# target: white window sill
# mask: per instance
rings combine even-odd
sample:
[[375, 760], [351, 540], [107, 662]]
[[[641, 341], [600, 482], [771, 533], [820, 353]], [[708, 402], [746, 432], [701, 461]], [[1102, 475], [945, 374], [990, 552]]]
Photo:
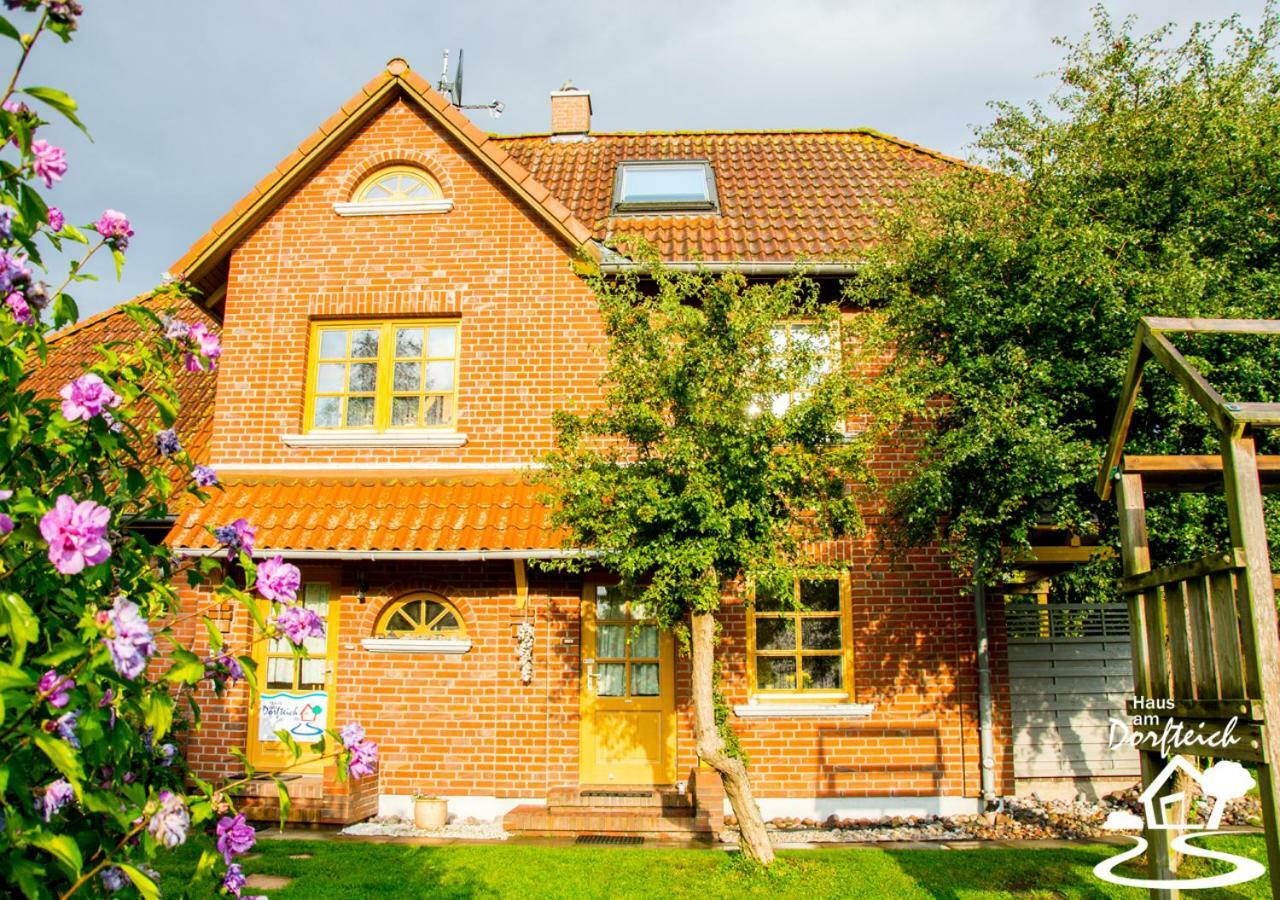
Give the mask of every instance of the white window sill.
[[450, 212], [454, 202], [446, 199], [440, 200], [377, 201], [343, 202], [333, 204], [333, 209], [338, 215], [347, 217], [354, 216], [419, 214], [438, 214]]
[[471, 640], [445, 639], [394, 638], [367, 638], [362, 641], [364, 649], [371, 652], [459, 654], [467, 652], [472, 646]]
[[332, 431], [282, 435], [281, 440], [289, 447], [354, 447], [358, 448], [407, 447], [413, 448], [432, 447], [454, 448], [464, 446], [468, 440], [467, 435], [456, 431], [440, 430], [405, 430], [382, 432], [358, 431]]
[[734, 706], [734, 713], [741, 718], [868, 718], [875, 709], [874, 704], [839, 703], [762, 702]]

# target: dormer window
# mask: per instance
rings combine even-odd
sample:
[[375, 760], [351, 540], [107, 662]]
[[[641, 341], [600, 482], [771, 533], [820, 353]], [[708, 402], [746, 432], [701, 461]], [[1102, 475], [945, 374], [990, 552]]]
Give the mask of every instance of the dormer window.
[[613, 209], [614, 213], [713, 211], [717, 209], [718, 201], [713, 170], [706, 160], [634, 160], [620, 162], [616, 173]]
[[381, 215], [447, 212], [452, 206], [452, 201], [445, 199], [439, 183], [424, 170], [415, 166], [394, 166], [377, 170], [358, 185], [349, 202], [334, 204], [334, 210], [340, 215], [348, 216], [363, 215]]

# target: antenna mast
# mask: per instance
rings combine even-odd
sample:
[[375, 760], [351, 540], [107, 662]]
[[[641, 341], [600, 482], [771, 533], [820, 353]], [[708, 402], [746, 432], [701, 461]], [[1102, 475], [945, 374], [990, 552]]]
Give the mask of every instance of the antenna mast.
[[453, 106], [460, 109], [483, 109], [488, 111], [491, 117], [496, 118], [500, 117], [506, 106], [499, 100], [494, 100], [486, 104], [464, 104], [462, 96], [463, 80], [463, 50], [459, 48], [457, 62], [452, 80], [449, 76], [449, 51], [447, 47], [443, 52], [441, 74], [437, 86], [438, 91], [449, 98]]

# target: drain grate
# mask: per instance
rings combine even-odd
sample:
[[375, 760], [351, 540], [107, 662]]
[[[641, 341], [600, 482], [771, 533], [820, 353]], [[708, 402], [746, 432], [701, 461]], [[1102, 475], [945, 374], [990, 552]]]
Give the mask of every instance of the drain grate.
[[584, 798], [646, 798], [652, 796], [653, 791], [597, 790], [580, 791], [580, 796]]
[[644, 843], [644, 838], [638, 836], [624, 835], [595, 835], [583, 834], [576, 837], [575, 844], [586, 845], [640, 845]]

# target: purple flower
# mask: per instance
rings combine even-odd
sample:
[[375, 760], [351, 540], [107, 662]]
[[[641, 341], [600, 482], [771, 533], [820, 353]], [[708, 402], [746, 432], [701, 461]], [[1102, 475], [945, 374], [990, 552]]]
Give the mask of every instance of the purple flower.
[[25, 299], [30, 306], [36, 309], [43, 309], [49, 305], [49, 298], [48, 293], [49, 287], [47, 283], [40, 281], [32, 281], [26, 288]]
[[48, 12], [49, 17], [52, 21], [67, 25], [69, 30], [75, 30], [78, 24], [77, 20], [83, 13], [83, 7], [79, 0], [43, 0]]
[[46, 188], [51, 188], [56, 181], [60, 181], [68, 168], [64, 150], [51, 144], [43, 139], [36, 139], [31, 142], [31, 150], [34, 158], [32, 165], [34, 173], [45, 182]]
[[275, 623], [279, 631], [285, 635], [294, 645], [301, 646], [306, 639], [310, 637], [320, 638], [324, 637], [324, 626], [323, 622], [315, 611], [302, 606], [286, 606], [276, 617]]
[[242, 867], [236, 863], [229, 863], [227, 870], [222, 886], [224, 890], [235, 896], [239, 897], [243, 888], [246, 884], [246, 879], [242, 871]]
[[177, 753], [177, 746], [171, 743], [164, 743], [157, 749], [160, 757], [160, 762], [162, 766], [167, 767], [171, 766]]
[[12, 238], [12, 225], [13, 219], [16, 213], [14, 209], [6, 205], [0, 205], [0, 239], [7, 241]]
[[65, 223], [65, 217], [61, 210], [57, 207], [49, 207], [47, 214], [47, 222], [50, 230], [55, 233], [60, 232]]
[[60, 737], [75, 748], [80, 749], [80, 743], [76, 731], [80, 714], [77, 709], [63, 714], [54, 721], [54, 728]]
[[108, 615], [110, 627], [108, 637], [103, 639], [109, 648], [113, 664], [118, 673], [128, 679], [136, 678], [146, 667], [148, 657], [156, 652], [156, 646], [150, 630], [149, 623], [140, 613], [137, 605], [122, 597], [118, 597]]
[[38, 693], [44, 696], [51, 707], [59, 709], [65, 707], [69, 701], [69, 692], [77, 686], [75, 680], [69, 677], [61, 676], [54, 670], [48, 670], [40, 679], [37, 686]]
[[[4, 513], [0, 513], [0, 536], [6, 535], [10, 533], [14, 530], [14, 525], [13, 521], [9, 515]], [[4, 501], [11, 498], [13, 494], [12, 490], [0, 490], [0, 501]]]
[[227, 547], [232, 554], [242, 551], [248, 555], [252, 556], [256, 538], [256, 527], [249, 524], [245, 518], [239, 518], [230, 524], [214, 529], [214, 537], [221, 544]]
[[70, 783], [63, 777], [47, 785], [44, 791], [35, 801], [35, 811], [43, 816], [46, 823], [74, 797], [74, 791]]
[[155, 445], [162, 456], [167, 457], [171, 456], [180, 452], [182, 448], [176, 433], [173, 429], [167, 429], [156, 433], [155, 438]]
[[114, 729], [117, 717], [114, 705], [114, 693], [112, 688], [108, 687], [97, 705], [99, 709], [106, 708], [110, 708], [109, 721], [109, 727]]
[[186, 841], [190, 824], [190, 817], [183, 797], [166, 790], [158, 795], [159, 807], [152, 815], [147, 827], [151, 834], [166, 847], [172, 849]]
[[278, 556], [263, 562], [257, 569], [257, 588], [260, 594], [270, 601], [289, 602], [294, 601], [301, 583], [299, 571], [297, 567], [284, 561], [282, 557]]
[[229, 679], [232, 684], [244, 679], [245, 675], [242, 665], [237, 658], [229, 653], [224, 652], [220, 655], [207, 658], [205, 662], [205, 675], [218, 683], [224, 680], [223, 670], [225, 670], [225, 679]]
[[12, 254], [6, 250], [0, 250], [0, 293], [9, 292], [28, 283], [31, 279], [31, 271], [27, 264], [27, 258], [19, 254]]
[[61, 406], [64, 417], [71, 421], [81, 420], [86, 421], [104, 413], [107, 409], [119, 406], [121, 399], [96, 373], [87, 373], [67, 384], [60, 390], [60, 395], [63, 399]]
[[109, 892], [114, 893], [123, 889], [130, 883], [123, 870], [113, 865], [102, 870], [100, 876], [104, 886]]
[[217, 839], [216, 846], [223, 856], [225, 862], [230, 864], [233, 858], [248, 852], [256, 843], [256, 831], [252, 826], [248, 825], [243, 814], [238, 814], [234, 817], [222, 816], [216, 826]]
[[343, 742], [344, 746], [349, 748], [365, 738], [365, 731], [364, 727], [357, 723], [349, 723], [340, 730], [340, 736]]
[[94, 225], [95, 230], [105, 239], [106, 243], [114, 249], [121, 251], [127, 249], [129, 238], [135, 234], [125, 214], [113, 209], [106, 209]]
[[352, 777], [358, 779], [373, 774], [378, 754], [378, 746], [370, 740], [360, 740], [347, 747], [350, 756], [348, 764], [348, 774]]
[[5, 304], [16, 322], [25, 325], [33, 324], [34, 319], [29, 305], [21, 293], [15, 291], [10, 293], [5, 300]]
[[[187, 370], [191, 372], [212, 371], [216, 369], [221, 353], [220, 341], [218, 335], [210, 330], [203, 322], [196, 322], [189, 327], [188, 336], [195, 344], [198, 354], [189, 352], [186, 356], [185, 361]], [[207, 370], [200, 357], [208, 360]]]
[[[14, 115], [26, 115], [30, 114], [31, 110], [25, 103], [20, 101], [15, 98], [10, 98], [0, 106], [4, 111]], [[16, 8], [7, 0], [6, 1], [6, 6], [11, 9]]]
[[193, 468], [193, 478], [196, 485], [200, 487], [210, 487], [219, 484], [217, 473], [212, 467], [198, 464]]
[[190, 326], [179, 319], [166, 317], [164, 321], [166, 330], [165, 335], [166, 339], [173, 341], [179, 341], [184, 340], [189, 336]]
[[103, 563], [111, 555], [111, 548], [105, 537], [111, 513], [109, 509], [89, 500], [78, 503], [69, 496], [60, 494], [52, 509], [43, 516], [39, 524], [41, 534], [49, 546], [48, 558], [58, 572], [65, 575], [79, 574], [87, 565]]

